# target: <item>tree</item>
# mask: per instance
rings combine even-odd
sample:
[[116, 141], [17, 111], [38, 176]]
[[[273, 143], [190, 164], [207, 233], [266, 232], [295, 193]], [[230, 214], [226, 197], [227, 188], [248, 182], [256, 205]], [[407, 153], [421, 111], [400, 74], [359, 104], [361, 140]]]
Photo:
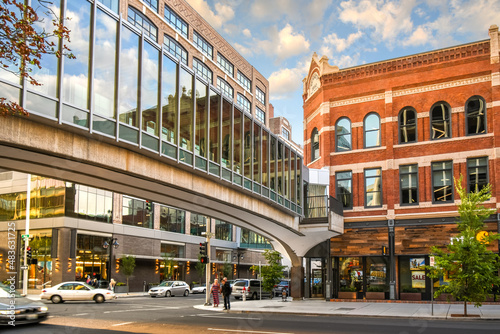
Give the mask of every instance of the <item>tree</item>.
[[[281, 265], [282, 256], [279, 252], [268, 249], [264, 251], [264, 256], [268, 264], [264, 266], [261, 266], [261, 275], [263, 280], [262, 285], [262, 289], [265, 291], [272, 292], [274, 286], [278, 284], [283, 277], [283, 270], [286, 266]], [[252, 266], [251, 269], [255, 271], [259, 271], [259, 266]]]
[[173, 259], [172, 254], [168, 253], [167, 252], [163, 258], [164, 262], [164, 270], [163, 268], [164, 277], [166, 280], [170, 280], [174, 279], [173, 274], [173, 268], [179, 263]]
[[[33, 68], [42, 69], [41, 63], [42, 55], [48, 54], [59, 57], [63, 55], [71, 59], [75, 58], [65, 43], [70, 41], [69, 30], [55, 12], [50, 8], [51, 2], [46, 0], [33, 0], [30, 7], [24, 1], [18, 0], [3, 0], [0, 6], [0, 69], [10, 72], [36, 86], [42, 85], [32, 76]], [[9, 101], [4, 97], [0, 97], [0, 115], [4, 116], [17, 114], [28, 115], [27, 111], [15, 102]], [[51, 19], [51, 26], [44, 21]]]
[[121, 264], [123, 273], [126, 277], [126, 282], [128, 287], [129, 285], [129, 277], [133, 275], [136, 266], [136, 262], [135, 257], [131, 256], [126, 256], [121, 259]]
[[430, 278], [438, 278], [447, 273], [450, 279], [449, 284], [438, 287], [434, 297], [438, 297], [442, 293], [449, 293], [458, 300], [464, 301], [464, 316], [467, 316], [467, 302], [473, 302], [475, 307], [481, 306], [491, 292], [492, 286], [500, 283], [498, 272], [500, 268], [500, 257], [487, 249], [487, 245], [492, 241], [500, 239], [500, 235], [483, 233], [484, 222], [496, 210], [487, 208], [481, 204], [491, 198], [491, 188], [490, 184], [480, 190], [468, 193], [462, 186], [462, 174], [459, 179], [454, 179], [455, 188], [461, 199], [458, 209], [461, 219], [457, 222], [459, 234], [445, 247], [446, 251], [441, 248], [434, 246], [430, 250], [435, 256], [435, 267], [427, 266]]
[[203, 283], [203, 279], [205, 272], [206, 268], [206, 264], [201, 263], [201, 254], [198, 254], [198, 261], [195, 266], [195, 268], [197, 272], [200, 277], [200, 282]]
[[225, 261], [223, 265], [222, 272], [224, 277], [230, 277], [231, 271], [232, 271], [232, 267], [230, 263], [226, 261]]

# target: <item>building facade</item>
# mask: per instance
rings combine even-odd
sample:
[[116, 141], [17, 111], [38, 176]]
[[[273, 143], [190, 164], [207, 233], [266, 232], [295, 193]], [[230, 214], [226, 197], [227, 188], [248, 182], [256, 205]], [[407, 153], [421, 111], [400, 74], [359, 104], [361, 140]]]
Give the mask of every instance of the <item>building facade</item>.
[[[328, 58], [313, 55], [310, 70], [304, 81], [304, 163], [311, 168], [328, 168], [330, 172], [330, 194], [342, 202], [344, 210], [345, 233], [328, 241], [329, 257], [322, 275], [326, 281], [331, 276], [331, 284], [325, 298], [345, 297], [348, 290], [353, 298], [368, 298], [367, 292], [381, 291], [387, 299], [402, 299], [407, 298], [430, 299], [431, 283], [422, 266], [429, 263], [430, 246], [445, 246], [458, 232], [456, 228], [458, 195], [454, 189], [453, 179], [463, 175], [466, 188], [471, 191], [488, 183], [492, 184], [492, 197], [485, 206], [500, 210], [500, 162], [498, 155], [500, 144], [500, 131], [498, 127], [500, 111], [500, 75], [498, 26], [490, 26], [489, 39], [464, 45], [343, 69], [328, 64]], [[485, 231], [500, 232], [500, 215], [494, 215], [486, 222]], [[496, 253], [500, 249], [496, 241], [488, 247]], [[446, 278], [433, 284], [446, 284]]]

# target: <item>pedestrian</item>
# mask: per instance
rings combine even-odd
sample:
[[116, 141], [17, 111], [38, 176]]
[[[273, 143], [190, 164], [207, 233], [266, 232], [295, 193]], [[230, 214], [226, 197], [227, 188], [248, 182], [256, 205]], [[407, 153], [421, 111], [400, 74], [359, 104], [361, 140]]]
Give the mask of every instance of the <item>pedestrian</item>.
[[219, 303], [219, 295], [221, 292], [220, 285], [218, 282], [218, 278], [214, 279], [214, 282], [211, 288], [211, 293], [213, 297], [213, 307], [218, 307]]
[[109, 288], [108, 289], [114, 292], [114, 288], [116, 284], [115, 280], [111, 278], [109, 285]]
[[222, 288], [221, 288], [223, 296], [224, 296], [224, 310], [230, 310], [230, 297], [232, 290], [232, 288], [226, 277], [224, 277], [223, 280]]
[[90, 275], [87, 275], [86, 278], [86, 283], [89, 284], [91, 283], [91, 280]]

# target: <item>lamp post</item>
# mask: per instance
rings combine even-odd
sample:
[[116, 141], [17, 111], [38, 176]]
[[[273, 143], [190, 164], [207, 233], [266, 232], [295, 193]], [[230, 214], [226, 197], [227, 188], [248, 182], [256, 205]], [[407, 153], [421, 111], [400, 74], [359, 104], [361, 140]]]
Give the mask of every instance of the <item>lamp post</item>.
[[109, 258], [108, 277], [108, 281], [111, 282], [112, 263], [113, 249], [114, 247], [114, 249], [118, 248], [119, 244], [117, 241], [117, 238], [109, 238], [105, 240], [102, 246], [103, 248], [107, 250], [109, 247]]
[[238, 251], [237, 254], [238, 255], [233, 255], [233, 260], [237, 260], [237, 278], [241, 278], [239, 276], [240, 260], [243, 260], [244, 257], [242, 252]]

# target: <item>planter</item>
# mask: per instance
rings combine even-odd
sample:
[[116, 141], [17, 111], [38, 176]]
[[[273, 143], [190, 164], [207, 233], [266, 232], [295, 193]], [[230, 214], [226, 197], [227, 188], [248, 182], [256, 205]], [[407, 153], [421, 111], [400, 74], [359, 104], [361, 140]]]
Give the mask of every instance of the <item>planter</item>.
[[445, 293], [441, 294], [438, 298], [435, 298], [435, 300], [440, 301], [456, 301], [456, 300], [452, 295], [447, 293]]
[[129, 291], [129, 287], [125, 285], [123, 286], [115, 286], [114, 288], [114, 292], [117, 293], [128, 293]]
[[415, 293], [401, 292], [400, 295], [400, 299], [403, 300], [416, 301], [420, 301], [421, 299], [421, 293]]
[[385, 292], [366, 292], [366, 299], [369, 300], [384, 300], [385, 298]]
[[341, 291], [338, 294], [338, 298], [341, 299], [356, 299], [357, 295], [357, 292]]

